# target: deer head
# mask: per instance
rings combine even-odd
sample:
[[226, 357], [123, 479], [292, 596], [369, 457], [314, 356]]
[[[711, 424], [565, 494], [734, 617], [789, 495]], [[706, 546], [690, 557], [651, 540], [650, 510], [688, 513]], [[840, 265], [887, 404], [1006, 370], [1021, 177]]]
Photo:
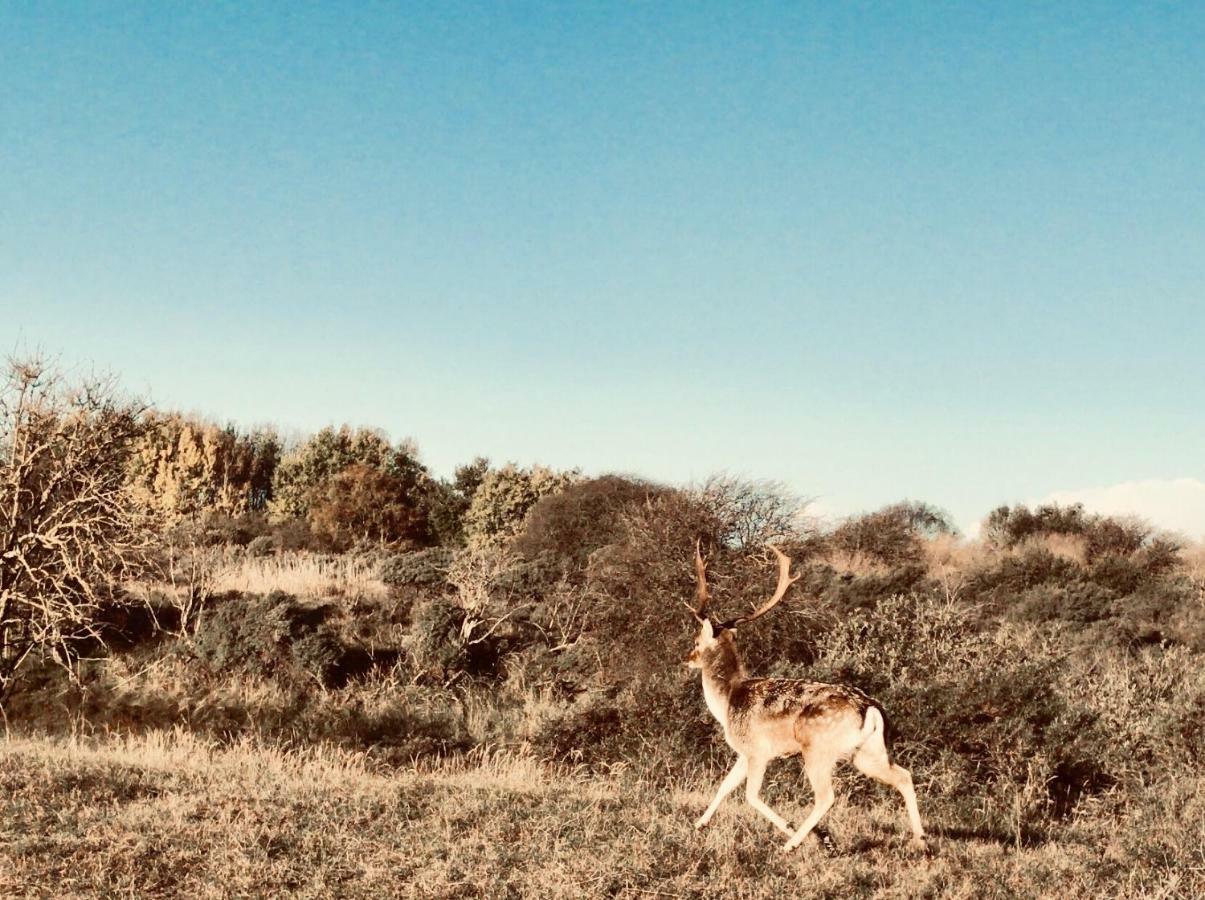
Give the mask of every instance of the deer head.
[[701, 542], [697, 540], [695, 557], [696, 585], [696, 605], [686, 604], [701, 626], [693, 648], [685, 663], [692, 668], [703, 668], [703, 658], [721, 642], [731, 643], [733, 630], [738, 626], [752, 621], [767, 613], [782, 600], [791, 584], [800, 579], [800, 575], [790, 576], [791, 560], [775, 546], [768, 547], [777, 557], [779, 572], [778, 582], [774, 594], [765, 602], [750, 613], [715, 623], [705, 614], [710, 597], [706, 580], [706, 564], [701, 553]]

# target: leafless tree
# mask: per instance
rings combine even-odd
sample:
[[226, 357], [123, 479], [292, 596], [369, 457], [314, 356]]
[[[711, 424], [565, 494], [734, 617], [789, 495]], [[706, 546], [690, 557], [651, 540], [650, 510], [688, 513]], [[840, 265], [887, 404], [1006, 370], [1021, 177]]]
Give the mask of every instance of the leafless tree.
[[750, 480], [724, 474], [711, 476], [694, 490], [704, 507], [710, 510], [720, 528], [719, 540], [740, 549], [759, 548], [769, 541], [802, 536], [809, 531], [810, 526], [805, 517], [806, 501], [791, 495], [781, 484], [771, 481]]
[[161, 543], [167, 558], [162, 563], [161, 577], [172, 587], [167, 598], [177, 617], [175, 635], [187, 639], [195, 635], [203, 614], [209, 606], [222, 580], [234, 567], [235, 558], [230, 547], [205, 546], [199, 539], [200, 524], [194, 519], [191, 523], [178, 524], [167, 532]]
[[146, 549], [147, 524], [129, 497], [125, 475], [128, 450], [139, 429], [144, 408], [120, 397], [111, 378], [85, 378], [72, 383], [44, 359], [9, 360], [0, 381], [0, 699], [7, 693], [20, 666], [30, 654], [43, 654], [58, 661], [74, 673], [79, 648], [100, 637], [97, 617], [116, 585], [131, 575]]
[[461, 639], [466, 646], [485, 641], [516, 613], [529, 607], [530, 603], [512, 605], [499, 615], [492, 615], [492, 596], [495, 588], [517, 561], [517, 554], [505, 547], [476, 547], [463, 550], [457, 554], [448, 572], [448, 582], [455, 587], [459, 604], [465, 613], [461, 631]]

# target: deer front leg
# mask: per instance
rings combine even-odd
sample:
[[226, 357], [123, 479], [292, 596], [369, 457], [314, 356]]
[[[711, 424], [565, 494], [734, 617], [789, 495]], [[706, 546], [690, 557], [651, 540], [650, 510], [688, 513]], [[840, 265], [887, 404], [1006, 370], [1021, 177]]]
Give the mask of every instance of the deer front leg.
[[695, 829], [701, 829], [707, 825], [723, 801], [728, 796], [738, 787], [745, 778], [748, 770], [748, 758], [741, 754], [719, 788], [715, 797], [704, 813], [695, 823]]
[[750, 763], [746, 786], [746, 799], [751, 806], [772, 823], [781, 831], [789, 835], [792, 834], [789, 824], [760, 798], [760, 790], [768, 760], [755, 760]]

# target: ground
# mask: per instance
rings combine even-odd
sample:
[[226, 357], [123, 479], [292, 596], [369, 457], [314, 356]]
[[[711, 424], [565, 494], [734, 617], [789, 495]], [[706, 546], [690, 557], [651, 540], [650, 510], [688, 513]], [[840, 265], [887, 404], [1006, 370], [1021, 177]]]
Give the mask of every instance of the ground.
[[[179, 731], [133, 738], [65, 739], [10, 737], [0, 748], [0, 895], [7, 897], [347, 897], [832, 897], [1195, 896], [1205, 889], [1205, 871], [1199, 850], [1192, 865], [1127, 865], [1125, 841], [1098, 822], [1068, 827], [1059, 839], [1019, 848], [1004, 838], [960, 828], [956, 810], [926, 809], [934, 852], [922, 857], [909, 849], [897, 800], [885, 791], [839, 799], [829, 822], [839, 850], [831, 856], [815, 841], [785, 855], [780, 835], [738, 799], [730, 800], [703, 833], [691, 827], [714, 785], [698, 783], [655, 786], [630, 777], [593, 778], [502, 755], [398, 769], [378, 768], [361, 755], [313, 748], [286, 751], [247, 743], [221, 748]], [[806, 788], [796, 768], [785, 763], [775, 771], [774, 803], [795, 822], [806, 806]]]

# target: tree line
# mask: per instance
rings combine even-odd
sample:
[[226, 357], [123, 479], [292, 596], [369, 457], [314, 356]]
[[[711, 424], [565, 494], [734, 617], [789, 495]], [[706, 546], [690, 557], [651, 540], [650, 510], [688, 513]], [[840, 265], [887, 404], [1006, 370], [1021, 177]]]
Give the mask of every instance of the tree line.
[[23, 660], [34, 650], [72, 660], [89, 638], [99, 640], [101, 612], [118, 598], [123, 583], [161, 565], [163, 552], [181, 543], [194, 549], [209, 536], [219, 542], [340, 551], [362, 548], [488, 547], [511, 539], [535, 501], [572, 483], [579, 475], [539, 466], [492, 465], [483, 457], [458, 467], [450, 479], [436, 478], [421, 461], [412, 441], [393, 442], [374, 428], [329, 427], [290, 445], [272, 427], [243, 431], [179, 413], [160, 411], [125, 395], [111, 378], [71, 378], [43, 359], [10, 359], [0, 375], [0, 699]]
[[312, 548], [344, 551], [358, 547], [414, 548], [487, 544], [513, 535], [533, 502], [575, 480], [577, 472], [559, 472], [543, 466], [492, 465], [483, 456], [457, 467], [451, 478], [436, 478], [422, 462], [412, 440], [394, 443], [377, 428], [327, 427], [289, 446], [271, 426], [245, 431], [177, 413], [147, 411], [128, 449], [128, 479], [132, 497], [143, 508], [171, 525], [190, 524], [198, 526], [241, 520], [252, 534], [267, 535], [275, 528], [291, 528], [294, 541]]

